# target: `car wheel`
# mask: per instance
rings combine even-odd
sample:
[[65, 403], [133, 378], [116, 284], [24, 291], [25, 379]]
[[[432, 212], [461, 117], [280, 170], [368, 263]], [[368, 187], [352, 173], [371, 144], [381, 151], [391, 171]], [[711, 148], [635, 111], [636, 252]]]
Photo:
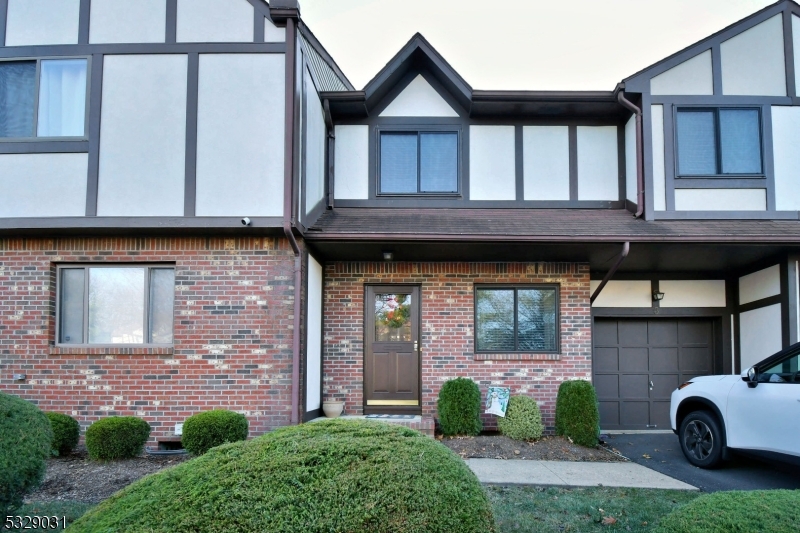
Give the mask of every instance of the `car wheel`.
[[721, 429], [716, 417], [707, 411], [695, 411], [685, 417], [680, 427], [679, 436], [682, 450], [689, 463], [702, 468], [715, 468], [721, 463], [723, 446]]

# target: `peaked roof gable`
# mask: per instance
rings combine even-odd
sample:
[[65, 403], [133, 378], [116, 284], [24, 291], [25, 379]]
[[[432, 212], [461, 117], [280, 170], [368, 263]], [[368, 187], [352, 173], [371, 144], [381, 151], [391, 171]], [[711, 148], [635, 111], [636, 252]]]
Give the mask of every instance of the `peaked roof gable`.
[[417, 75], [381, 112], [379, 116], [395, 116], [400, 117], [404, 116], [429, 117], [459, 117], [458, 113], [433, 87], [421, 74]]

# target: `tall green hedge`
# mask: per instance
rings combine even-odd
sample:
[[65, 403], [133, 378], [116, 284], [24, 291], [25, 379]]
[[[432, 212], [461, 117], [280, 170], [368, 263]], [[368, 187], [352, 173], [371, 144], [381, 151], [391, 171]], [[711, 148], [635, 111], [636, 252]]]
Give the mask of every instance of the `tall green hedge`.
[[278, 429], [252, 440], [220, 446], [197, 458], [139, 480], [87, 513], [70, 527], [72, 533], [111, 531], [145, 531], [153, 533], [188, 531], [199, 533], [225, 531], [300, 533], [344, 532], [357, 533], [482, 533], [495, 531], [491, 506], [479, 481], [459, 457], [437, 441], [408, 428], [371, 421], [329, 420]]
[[442, 433], [447, 436], [456, 435], [478, 435], [483, 427], [480, 417], [481, 399], [480, 390], [475, 382], [467, 378], [459, 377], [445, 382], [439, 393], [437, 407]]
[[516, 440], [535, 440], [541, 438], [544, 429], [540, 410], [537, 403], [533, 398], [526, 396], [511, 396], [506, 410], [505, 417], [497, 417], [498, 428], [502, 434]]
[[53, 455], [65, 455], [71, 453], [75, 448], [79, 442], [80, 426], [77, 420], [65, 414], [54, 412], [47, 412], [46, 415], [50, 422], [53, 431], [52, 450]]
[[248, 421], [244, 415], [232, 411], [220, 409], [198, 413], [187, 418], [184, 423], [181, 441], [184, 448], [195, 455], [202, 455], [212, 448], [227, 443], [245, 440], [248, 435]]
[[6, 515], [11, 515], [22, 503], [25, 494], [39, 485], [44, 477], [46, 466], [46, 460], [51, 454], [52, 431], [50, 423], [42, 411], [33, 404], [18, 397], [0, 391], [0, 518], [4, 519]]
[[91, 459], [100, 460], [110, 460], [136, 457], [142, 453], [143, 448], [149, 437], [151, 428], [147, 422], [139, 418], [130, 416], [122, 417], [113, 416], [99, 420], [91, 425], [86, 432], [86, 446]]
[[589, 447], [597, 447], [600, 429], [598, 403], [596, 393], [592, 384], [583, 380], [563, 381], [559, 388], [556, 403], [555, 424], [556, 434], [571, 438], [574, 443]]

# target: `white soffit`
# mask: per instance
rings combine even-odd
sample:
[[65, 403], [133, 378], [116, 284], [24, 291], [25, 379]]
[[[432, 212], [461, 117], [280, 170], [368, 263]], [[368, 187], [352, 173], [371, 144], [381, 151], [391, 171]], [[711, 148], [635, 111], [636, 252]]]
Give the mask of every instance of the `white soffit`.
[[660, 280], [659, 285], [659, 291], [665, 294], [660, 303], [660, 307], [668, 308], [687, 307], [726, 307], [725, 280]]
[[389, 104], [379, 116], [384, 117], [458, 117], [458, 114], [425, 79], [422, 75], [418, 74], [416, 78]]
[[7, 12], [5, 46], [72, 44], [78, 44], [80, 0], [8, 0]]
[[675, 189], [675, 211], [766, 211], [766, 189]]
[[653, 191], [654, 209], [657, 211], [666, 211], [666, 181], [665, 158], [664, 123], [664, 118], [663, 105], [651, 105], [652, 129]]
[[[592, 305], [592, 307], [630, 307], [643, 308], [652, 307], [652, 301], [651, 282], [648, 280], [611, 280], [605, 286], [598, 297]], [[594, 292], [601, 282], [600, 280], [590, 280], [590, 292], [594, 295]]]
[[91, 3], [89, 43], [93, 44], [98, 43], [164, 43], [166, 38], [166, 0], [138, 0], [134, 2], [120, 2], [116, 0], [93, 0]]
[[651, 94], [656, 95], [713, 95], [713, 83], [711, 51], [708, 50], [658, 75], [651, 79]]
[[782, 349], [781, 304], [775, 304], [770, 306], [747, 311], [740, 314], [740, 337], [741, 369], [745, 370], [758, 362]]
[[720, 44], [722, 72], [722, 89], [724, 95], [745, 95], [786, 96], [786, 76], [782, 14], [778, 14]]
[[369, 158], [369, 126], [363, 125], [335, 125], [335, 149], [334, 198], [360, 200], [369, 198], [368, 188]]
[[739, 304], [742, 305], [769, 297], [781, 294], [780, 281], [780, 265], [775, 265], [764, 269], [744, 276], [739, 279]]
[[776, 210], [800, 211], [800, 186], [800, 149], [800, 107], [778, 106], [771, 106], [772, 118], [773, 149]]

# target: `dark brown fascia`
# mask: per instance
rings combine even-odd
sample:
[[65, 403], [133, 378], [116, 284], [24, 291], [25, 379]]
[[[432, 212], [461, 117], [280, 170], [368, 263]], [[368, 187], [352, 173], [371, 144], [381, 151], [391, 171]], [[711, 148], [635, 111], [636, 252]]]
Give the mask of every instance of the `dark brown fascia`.
[[287, 19], [299, 19], [300, 15], [300, 7], [297, 0], [270, 0], [269, 5], [270, 17], [275, 25], [279, 27], [285, 27]]

